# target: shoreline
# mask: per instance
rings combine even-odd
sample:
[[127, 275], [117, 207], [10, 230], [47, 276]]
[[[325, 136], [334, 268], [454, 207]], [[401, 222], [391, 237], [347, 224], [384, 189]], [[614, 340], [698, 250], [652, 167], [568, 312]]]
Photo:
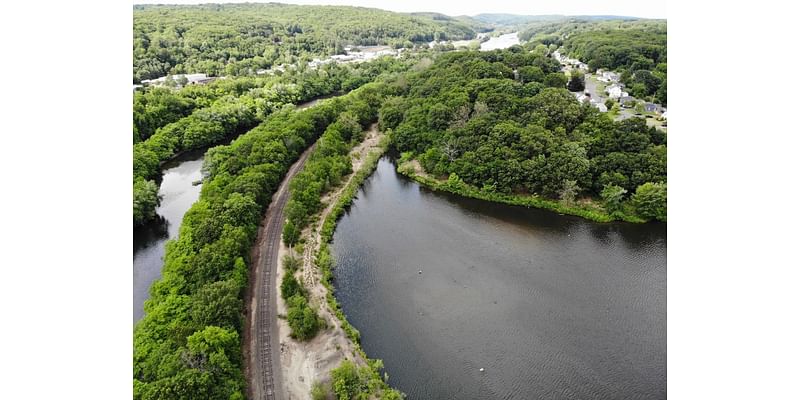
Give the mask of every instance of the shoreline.
[[[377, 124], [373, 123], [367, 131], [365, 139], [349, 152], [353, 167], [353, 171], [343, 184], [323, 196], [324, 209], [311, 217], [313, 222], [302, 231], [303, 244], [291, 249], [281, 241], [279, 256], [281, 261], [286, 254], [301, 259], [301, 267], [297, 269], [298, 278], [309, 292], [310, 303], [327, 325], [306, 343], [290, 338], [291, 330], [285, 318], [278, 318], [280, 349], [280, 364], [283, 379], [282, 386], [288, 399], [303, 399], [308, 398], [314, 384], [330, 385], [331, 371], [340, 366], [343, 361], [348, 360], [361, 367], [374, 365], [358, 343], [358, 331], [349, 324], [335, 299], [331, 282], [331, 265], [322, 260], [331, 260], [328, 248], [334, 228], [346, 205], [350, 204], [365, 178], [372, 174], [380, 158], [388, 148], [389, 136], [377, 130]], [[279, 261], [274, 290], [280, 290], [279, 286], [285, 272], [284, 264]], [[277, 310], [279, 316], [286, 315], [287, 306], [282, 297], [278, 295]]]
[[520, 195], [497, 193], [489, 193], [461, 181], [455, 184], [447, 180], [436, 179], [423, 171], [418, 161], [414, 159], [406, 162], [398, 161], [396, 172], [410, 179], [431, 190], [442, 191], [465, 197], [510, 205], [542, 209], [562, 214], [575, 216], [599, 223], [624, 222], [640, 224], [650, 222], [634, 215], [627, 214], [615, 215], [609, 214], [591, 199], [576, 201], [575, 205], [567, 205], [555, 200], [551, 200], [532, 195]]

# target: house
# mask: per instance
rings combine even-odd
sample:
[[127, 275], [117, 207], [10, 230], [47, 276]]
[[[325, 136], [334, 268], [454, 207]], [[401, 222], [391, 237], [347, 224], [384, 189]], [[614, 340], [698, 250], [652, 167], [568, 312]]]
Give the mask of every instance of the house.
[[660, 112], [661, 110], [661, 106], [657, 104], [651, 103], [645, 103], [644, 108], [646, 112]]
[[587, 91], [587, 93], [576, 92], [578, 93], [574, 93], [575, 96], [577, 100], [581, 103], [583, 103], [587, 101], [593, 102], [592, 98], [591, 100], [591, 96]]
[[630, 96], [624, 96], [619, 98], [619, 103], [624, 107], [629, 108], [636, 104], [636, 100], [634, 97]]
[[605, 89], [605, 92], [608, 93], [609, 97], [613, 99], [617, 99], [621, 97], [622, 97], [622, 88], [620, 85], [616, 84], [612, 84]]
[[605, 104], [599, 102], [594, 104], [594, 106], [601, 112], [607, 112], [608, 110]]
[[607, 81], [612, 82], [619, 82], [621, 76], [617, 73], [609, 71], [603, 71], [603, 76]]
[[588, 65], [582, 62], [578, 62], [576, 65], [578, 68], [579, 69], [584, 71], [588, 71]]

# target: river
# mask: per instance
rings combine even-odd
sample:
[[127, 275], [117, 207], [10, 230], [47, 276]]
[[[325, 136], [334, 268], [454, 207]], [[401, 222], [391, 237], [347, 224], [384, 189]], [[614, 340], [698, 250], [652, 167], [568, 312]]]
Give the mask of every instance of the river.
[[481, 51], [487, 51], [499, 49], [504, 49], [520, 43], [517, 31], [512, 33], [505, 34], [490, 38], [488, 41], [481, 43], [480, 48]]
[[[149, 289], [153, 282], [161, 276], [166, 241], [177, 236], [184, 215], [199, 197], [202, 184], [192, 184], [202, 179], [202, 167], [204, 155], [208, 148], [203, 148], [185, 153], [166, 163], [162, 168], [162, 177], [159, 188], [159, 195], [162, 199], [160, 206], [156, 208], [157, 217], [143, 226], [134, 229], [133, 290], [133, 320], [134, 324], [143, 317], [143, 302], [149, 297]], [[301, 110], [314, 106], [322, 100], [340, 95], [333, 94], [319, 97], [297, 105], [296, 109]], [[230, 138], [221, 144], [229, 144]]]
[[336, 296], [350, 322], [361, 332], [362, 347], [370, 357], [383, 359], [390, 384], [406, 393], [409, 399], [609, 399], [665, 399], [666, 391], [666, 224], [600, 224], [547, 211], [504, 205], [433, 192], [397, 174], [391, 161], [385, 157], [359, 192], [356, 200], [337, 226], [334, 237]]
[[160, 277], [163, 264], [164, 248], [166, 241], [177, 236], [184, 214], [199, 197], [201, 185], [193, 185], [193, 182], [200, 180], [202, 176], [201, 169], [206, 148], [185, 153], [166, 163], [162, 168], [163, 173], [158, 194], [162, 197], [160, 205], [156, 210], [157, 218], [134, 230], [133, 289], [134, 304], [133, 317], [134, 324], [143, 316], [143, 303], [149, 296], [149, 289], [153, 281]]

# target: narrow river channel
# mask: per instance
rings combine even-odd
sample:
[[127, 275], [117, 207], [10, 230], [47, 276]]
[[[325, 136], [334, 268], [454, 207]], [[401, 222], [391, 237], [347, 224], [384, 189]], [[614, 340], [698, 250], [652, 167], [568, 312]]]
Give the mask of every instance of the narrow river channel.
[[177, 236], [184, 214], [199, 197], [201, 185], [192, 185], [203, 177], [201, 171], [205, 149], [201, 149], [186, 153], [167, 163], [162, 168], [163, 174], [159, 189], [161, 203], [157, 210], [157, 218], [141, 227], [134, 229], [133, 292], [134, 299], [133, 322], [137, 322], [143, 315], [143, 303], [149, 296], [149, 289], [153, 281], [160, 277], [163, 264], [164, 248], [166, 241]]
[[[208, 149], [204, 148], [185, 153], [166, 163], [162, 168], [162, 178], [159, 189], [162, 204], [156, 209], [157, 217], [144, 226], [134, 229], [133, 292], [133, 324], [143, 317], [143, 303], [149, 296], [149, 289], [153, 282], [161, 276], [166, 241], [177, 236], [184, 215], [199, 197], [202, 184], [193, 185], [203, 177], [201, 170], [205, 153]], [[297, 105], [297, 111], [316, 105], [320, 101], [337, 95], [327, 95]]]
[[602, 224], [541, 210], [502, 205], [433, 192], [397, 174], [390, 159], [383, 158], [338, 226], [334, 238], [336, 296], [351, 323], [361, 332], [362, 346], [370, 357], [383, 359], [390, 383], [414, 399], [665, 399], [666, 391], [666, 224]]

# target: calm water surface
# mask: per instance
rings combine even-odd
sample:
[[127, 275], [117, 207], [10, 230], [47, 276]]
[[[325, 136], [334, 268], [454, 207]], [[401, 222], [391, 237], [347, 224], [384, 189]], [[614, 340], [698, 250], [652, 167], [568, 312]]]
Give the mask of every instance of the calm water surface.
[[336, 295], [351, 323], [361, 332], [362, 344], [368, 356], [383, 359], [392, 384], [413, 399], [666, 399], [666, 224], [599, 224], [546, 211], [507, 206], [432, 192], [396, 174], [392, 163], [384, 157], [374, 175], [368, 179], [348, 213], [341, 219], [334, 236]]
[[158, 194], [163, 197], [157, 211], [157, 218], [149, 223], [134, 230], [133, 291], [134, 299], [133, 322], [137, 322], [143, 315], [143, 303], [149, 296], [149, 289], [153, 281], [161, 277], [161, 270], [163, 266], [164, 246], [167, 240], [177, 236], [184, 214], [199, 197], [201, 185], [194, 186], [193, 182], [200, 180], [202, 176], [201, 170], [205, 149], [187, 153], [165, 164], [162, 169], [163, 175]]

